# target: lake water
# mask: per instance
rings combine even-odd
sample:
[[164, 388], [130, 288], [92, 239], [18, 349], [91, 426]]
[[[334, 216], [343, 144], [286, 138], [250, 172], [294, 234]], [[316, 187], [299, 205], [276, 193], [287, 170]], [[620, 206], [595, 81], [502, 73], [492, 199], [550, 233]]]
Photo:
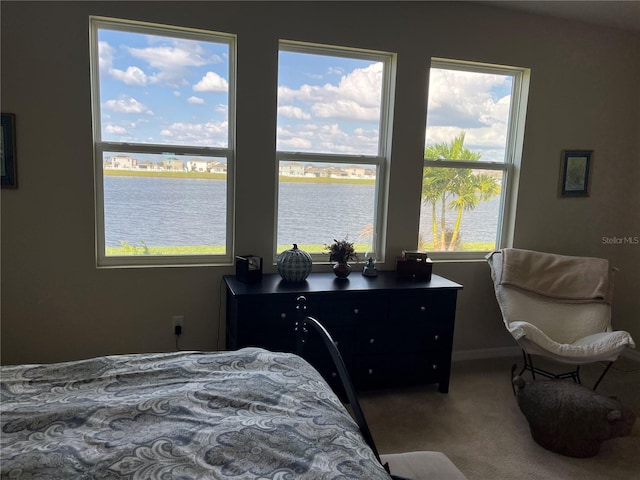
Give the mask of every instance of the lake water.
[[[150, 246], [175, 245], [225, 245], [226, 207], [226, 182], [222, 180], [105, 176], [104, 181], [106, 246], [120, 246], [122, 242], [137, 244], [145, 243]], [[346, 237], [355, 242], [371, 242], [371, 236], [367, 233], [373, 223], [374, 199], [374, 185], [298, 183], [283, 182], [280, 186], [279, 201], [280, 217], [278, 231], [278, 243], [282, 245], [298, 244], [323, 244]], [[464, 212], [460, 236], [466, 241], [490, 242], [495, 240], [499, 196], [479, 204], [475, 210]], [[423, 207], [421, 214], [421, 231], [426, 232], [428, 241], [431, 230], [430, 207]], [[451, 227], [455, 219], [455, 212], [448, 212], [448, 223]]]

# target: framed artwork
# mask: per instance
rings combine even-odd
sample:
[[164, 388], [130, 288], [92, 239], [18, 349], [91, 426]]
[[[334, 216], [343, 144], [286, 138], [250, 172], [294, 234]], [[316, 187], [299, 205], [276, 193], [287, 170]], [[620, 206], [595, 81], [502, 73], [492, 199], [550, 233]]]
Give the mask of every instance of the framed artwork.
[[1, 116], [0, 155], [1, 188], [17, 188], [16, 152], [15, 131], [15, 115], [2, 113]]
[[560, 183], [560, 196], [564, 197], [581, 196], [589, 196], [590, 171], [593, 150], [563, 150], [561, 160]]

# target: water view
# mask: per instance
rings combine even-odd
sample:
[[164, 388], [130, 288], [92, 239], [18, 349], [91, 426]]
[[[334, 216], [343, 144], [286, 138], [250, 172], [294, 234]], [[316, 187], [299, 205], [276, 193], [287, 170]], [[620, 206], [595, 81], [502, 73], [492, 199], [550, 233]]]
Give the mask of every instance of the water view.
[[[156, 246], [175, 245], [224, 245], [226, 220], [226, 182], [222, 180], [124, 176], [104, 176], [105, 243], [107, 247], [118, 247], [123, 244]], [[326, 183], [298, 183], [282, 182], [280, 186], [278, 240], [278, 245], [330, 243], [334, 238], [346, 237], [357, 243], [370, 243], [374, 208], [374, 185]], [[472, 211], [464, 212], [460, 236], [463, 242], [494, 242], [500, 198], [496, 196], [487, 202], [482, 202]], [[430, 208], [421, 208], [420, 231], [431, 233]], [[450, 214], [450, 222], [456, 217]]]

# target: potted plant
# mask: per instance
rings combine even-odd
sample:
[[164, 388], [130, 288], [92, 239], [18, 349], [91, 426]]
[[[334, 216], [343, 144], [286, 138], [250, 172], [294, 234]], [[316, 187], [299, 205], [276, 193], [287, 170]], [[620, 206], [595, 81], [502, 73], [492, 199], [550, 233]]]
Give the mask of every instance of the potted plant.
[[339, 278], [345, 278], [351, 273], [351, 266], [347, 263], [351, 260], [357, 260], [358, 258], [357, 253], [356, 253], [352, 242], [349, 242], [346, 238], [342, 240], [336, 240], [335, 238], [332, 244], [326, 246], [326, 248], [329, 252], [329, 261], [336, 262], [333, 267], [335, 275]]

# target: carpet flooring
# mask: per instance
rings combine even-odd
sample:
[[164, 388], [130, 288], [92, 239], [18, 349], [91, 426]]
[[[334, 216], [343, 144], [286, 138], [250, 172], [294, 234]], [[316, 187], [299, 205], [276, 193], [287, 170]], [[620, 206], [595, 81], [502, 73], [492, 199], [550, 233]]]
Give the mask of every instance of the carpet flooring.
[[[510, 383], [511, 367], [515, 362], [522, 367], [522, 357], [453, 362], [449, 394], [439, 393], [436, 385], [360, 393], [359, 399], [380, 454], [422, 450], [432, 450], [444, 452], [470, 480], [514, 480], [518, 479], [541, 480], [625, 480], [640, 479], [640, 419], [636, 420], [631, 435], [604, 441], [598, 456], [582, 459], [567, 457], [544, 449], [531, 438], [527, 421], [520, 411]], [[614, 394], [640, 417], [640, 363], [622, 357], [614, 365], [598, 388], [598, 393], [609, 396]], [[582, 367], [581, 374], [583, 383], [591, 387], [604, 367], [600, 363]], [[555, 365], [547, 363], [538, 365], [558, 372]], [[525, 371], [524, 377], [529, 380], [531, 375]]]

